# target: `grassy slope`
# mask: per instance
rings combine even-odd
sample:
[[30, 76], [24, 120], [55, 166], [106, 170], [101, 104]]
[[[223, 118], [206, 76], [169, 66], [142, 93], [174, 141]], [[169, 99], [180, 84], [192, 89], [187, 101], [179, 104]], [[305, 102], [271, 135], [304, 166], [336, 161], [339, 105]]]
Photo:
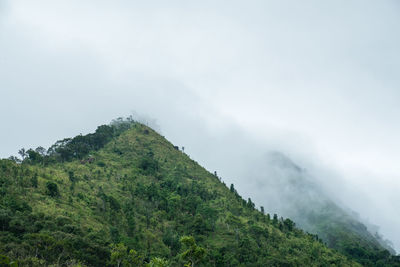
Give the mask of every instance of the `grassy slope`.
[[[0, 252], [20, 261], [24, 264], [56, 264], [80, 262], [95, 266], [105, 266], [110, 256], [109, 244], [121, 242], [134, 249], [147, 261], [155, 257], [167, 258], [172, 265], [183, 266], [178, 254], [183, 250], [178, 240], [181, 235], [193, 235], [200, 246], [206, 248], [207, 254], [200, 265], [209, 266], [325, 266], [329, 265], [344, 266], [358, 266], [353, 261], [326, 247], [311, 236], [281, 222], [274, 222], [253, 208], [211, 174], [182, 152], [175, 149], [172, 144], [152, 130], [139, 124], [107, 144], [103, 149], [92, 153], [95, 162], [82, 164], [79, 160], [45, 166], [13, 163], [7, 160], [1, 160], [1, 219]], [[56, 182], [60, 195], [54, 198], [48, 195], [47, 182]], [[31, 178], [37, 175], [39, 185], [35, 188]]]

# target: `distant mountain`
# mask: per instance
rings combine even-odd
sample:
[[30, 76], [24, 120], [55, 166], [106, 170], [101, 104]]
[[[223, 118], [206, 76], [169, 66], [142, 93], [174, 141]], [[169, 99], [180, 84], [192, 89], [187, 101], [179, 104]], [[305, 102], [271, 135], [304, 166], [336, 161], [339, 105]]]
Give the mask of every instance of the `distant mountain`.
[[[347, 253], [349, 257], [327, 247], [314, 235], [308, 234], [295, 227], [293, 220], [280, 218], [258, 211], [251, 199], [245, 200], [239, 195], [233, 185], [228, 187], [216, 176], [210, 173], [152, 129], [132, 120], [119, 119], [110, 124], [98, 127], [95, 133], [68, 138], [57, 142], [47, 150], [40, 147], [36, 149], [20, 150], [21, 160], [15, 157], [0, 160], [0, 231], [0, 266], [205, 266], [359, 266], [360, 257], [351, 258], [355, 254]], [[383, 251], [381, 256], [382, 266], [394, 266], [393, 256]], [[360, 244], [356, 249], [364, 249]], [[306, 213], [307, 218], [312, 216]]]
[[295, 221], [298, 227], [306, 231], [317, 235], [326, 243], [328, 247], [335, 249], [347, 256], [355, 259], [362, 264], [368, 266], [382, 265], [382, 258], [389, 258], [398, 259], [398, 257], [390, 257], [389, 254], [395, 254], [394, 249], [375, 232], [371, 232], [357, 217], [352, 211], [337, 204], [325, 193], [323, 189], [309, 173], [283, 154], [278, 152], [274, 152], [269, 154], [265, 162], [268, 167], [268, 172], [262, 175], [269, 178], [263, 180], [264, 186], [272, 188], [275, 193], [274, 196], [266, 197], [266, 202], [273, 198], [272, 207], [266, 207], [277, 209]]

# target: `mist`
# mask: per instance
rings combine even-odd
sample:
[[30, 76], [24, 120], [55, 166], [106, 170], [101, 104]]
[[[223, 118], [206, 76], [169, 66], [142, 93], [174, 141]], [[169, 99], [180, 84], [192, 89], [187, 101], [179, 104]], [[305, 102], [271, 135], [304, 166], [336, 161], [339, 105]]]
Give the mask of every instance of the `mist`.
[[57, 140], [82, 133], [87, 133], [117, 117], [135, 113], [158, 126], [159, 131], [175, 144], [184, 147], [187, 154], [211, 171], [216, 171], [227, 185], [232, 183], [242, 196], [268, 208], [267, 212], [290, 215], [290, 210], [279, 206], [271, 188], [277, 180], [291, 175], [275, 166], [268, 155], [277, 151], [288, 157], [296, 166], [307, 171], [307, 176], [331, 198], [358, 213], [363, 220], [380, 228], [379, 232], [392, 241], [396, 249], [400, 251], [400, 215], [398, 211], [400, 180], [399, 106], [400, 94], [398, 90], [400, 62], [399, 5], [397, 1], [304, 1], [258, 1], [242, 2], [204, 1], [197, 3], [182, 1], [141, 3], [137, 1], [34, 1], [13, 0], [0, 2], [0, 115], [2, 126], [0, 133], [0, 156], [4, 158], [16, 154], [21, 147], [49, 146]]

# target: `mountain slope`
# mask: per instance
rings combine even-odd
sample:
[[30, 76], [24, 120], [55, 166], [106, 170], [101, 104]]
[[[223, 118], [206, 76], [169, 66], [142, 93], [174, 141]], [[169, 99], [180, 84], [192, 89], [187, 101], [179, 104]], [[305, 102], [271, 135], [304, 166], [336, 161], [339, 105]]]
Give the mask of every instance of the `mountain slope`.
[[256, 210], [251, 200], [246, 201], [241, 198], [233, 187], [229, 189], [215, 177], [153, 130], [137, 122], [120, 120], [108, 126], [100, 126], [95, 133], [59, 141], [45, 153], [43, 149], [20, 151], [23, 158], [22, 164], [15, 158], [0, 161], [0, 255], [0, 264], [7, 266], [11, 260], [18, 261], [21, 266], [45, 266], [49, 265], [64, 266], [139, 266], [149, 262], [155, 266], [166, 266], [167, 261], [172, 266], [182, 266], [186, 263], [199, 266], [359, 266], [355, 262], [328, 248], [313, 236], [295, 228], [293, 221], [269, 217]]
[[273, 201], [266, 200], [270, 206], [266, 205], [267, 208], [277, 209], [285, 215], [293, 219], [299, 227], [311, 233], [316, 234], [330, 247], [333, 248], [367, 266], [388, 265], [400, 264], [399, 257], [389, 255], [395, 253], [393, 249], [387, 244], [376, 234], [372, 234], [362, 222], [348, 210], [339, 206], [329, 197], [308, 172], [297, 165], [284, 155], [278, 152], [270, 153], [266, 161], [268, 171], [261, 177], [273, 177], [273, 179], [261, 178], [267, 187], [274, 188], [276, 195], [269, 193], [268, 195]]

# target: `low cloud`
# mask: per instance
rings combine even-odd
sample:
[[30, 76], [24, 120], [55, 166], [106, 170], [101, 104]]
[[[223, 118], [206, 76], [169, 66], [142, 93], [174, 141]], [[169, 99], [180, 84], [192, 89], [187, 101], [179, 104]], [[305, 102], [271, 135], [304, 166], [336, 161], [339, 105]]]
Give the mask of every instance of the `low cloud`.
[[382, 233], [400, 249], [399, 231], [395, 228], [400, 222], [397, 210], [400, 170], [397, 160], [400, 156], [398, 116], [400, 112], [399, 76], [396, 71], [400, 68], [400, 38], [394, 34], [399, 26], [399, 4], [395, 1], [337, 1], [329, 3], [318, 1], [256, 1], [244, 2], [204, 1], [195, 4], [184, 1], [141, 3], [134, 1], [34, 1], [13, 0], [0, 2], [0, 118], [3, 126], [0, 135], [0, 157], [8, 157], [22, 147], [48, 146], [62, 138], [92, 131], [99, 125], [134, 112], [155, 118], [163, 134], [211, 171], [216, 170], [228, 184], [233, 182], [241, 194], [262, 203], [269, 177], [281, 175], [268, 169], [267, 156], [270, 151], [278, 151], [288, 156], [296, 164], [307, 171], [331, 197], [346, 204], [363, 218], [380, 227]]

